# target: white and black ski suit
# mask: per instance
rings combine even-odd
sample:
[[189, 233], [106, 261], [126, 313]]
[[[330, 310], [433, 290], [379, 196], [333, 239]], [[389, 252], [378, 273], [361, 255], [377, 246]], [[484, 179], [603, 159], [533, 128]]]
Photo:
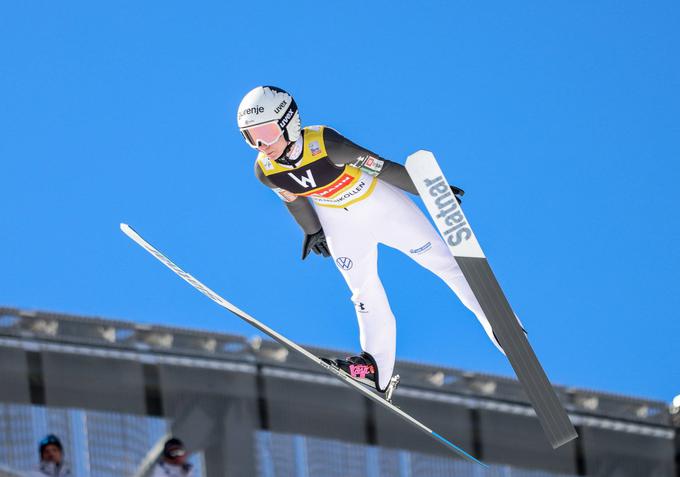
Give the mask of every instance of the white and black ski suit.
[[378, 273], [377, 258], [377, 244], [381, 243], [399, 250], [442, 279], [475, 315], [494, 344], [502, 351], [476, 298], [444, 242], [426, 217], [405, 192], [418, 193], [405, 168], [353, 143], [328, 127], [304, 127], [301, 137], [283, 158], [273, 161], [261, 153], [256, 160], [255, 171], [257, 178], [279, 195], [306, 234], [313, 234], [323, 228], [333, 260], [349, 286], [359, 325], [361, 348], [372, 355], [378, 364], [380, 388], [384, 389], [392, 376], [396, 354], [396, 323]]

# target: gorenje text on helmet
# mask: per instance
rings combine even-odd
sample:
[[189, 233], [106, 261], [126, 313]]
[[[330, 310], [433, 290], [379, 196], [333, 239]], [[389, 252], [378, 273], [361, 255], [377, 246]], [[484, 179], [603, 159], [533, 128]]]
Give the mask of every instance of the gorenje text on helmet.
[[256, 114], [264, 113], [265, 109], [261, 106], [256, 106], [244, 110], [239, 112], [238, 117], [239, 121], [243, 116], [253, 114], [258, 115]]

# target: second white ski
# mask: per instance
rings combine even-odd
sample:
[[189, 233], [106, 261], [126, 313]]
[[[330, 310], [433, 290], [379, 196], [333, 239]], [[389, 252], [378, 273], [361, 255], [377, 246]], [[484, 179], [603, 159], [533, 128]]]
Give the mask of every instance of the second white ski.
[[486, 467], [486, 465], [462, 449], [432, 430], [410, 415], [392, 404], [353, 379], [340, 369], [325, 362], [321, 359], [238, 308], [226, 300], [179, 267], [144, 239], [127, 224], [120, 224], [120, 228], [125, 234], [184, 280], [216, 303], [269, 336], [290, 350], [298, 353], [316, 364], [379, 405], [401, 418], [460, 456], [466, 459]]

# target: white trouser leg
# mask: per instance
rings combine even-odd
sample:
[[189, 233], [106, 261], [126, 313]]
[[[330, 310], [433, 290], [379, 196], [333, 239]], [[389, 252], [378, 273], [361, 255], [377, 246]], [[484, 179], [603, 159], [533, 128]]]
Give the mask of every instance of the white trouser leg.
[[352, 292], [351, 300], [354, 304], [359, 325], [361, 349], [375, 357], [379, 373], [379, 388], [385, 389], [393, 373], [396, 350], [396, 325], [394, 316], [390, 308], [385, 291], [378, 275], [377, 262], [377, 243], [359, 208], [341, 209], [326, 209], [318, 206], [318, 213], [332, 257]]
[[465, 306], [473, 312], [484, 329], [492, 343], [503, 353], [502, 349], [494, 335], [490, 324], [458, 265], [440, 236], [419, 208], [403, 192], [383, 183], [385, 187], [380, 191], [385, 195], [392, 195], [389, 200], [385, 199], [391, 211], [389, 218], [381, 223], [381, 234], [377, 237], [379, 241], [399, 250], [410, 257], [422, 266], [435, 274], [445, 282], [458, 297]]
[[361, 347], [375, 358], [379, 368], [380, 388], [386, 387], [393, 372], [396, 353], [396, 323], [377, 271], [377, 242], [383, 243], [408, 255], [418, 263], [441, 278], [459, 298], [464, 305], [473, 312], [494, 345], [503, 352], [481, 307], [457, 264], [440, 236], [419, 208], [401, 191], [383, 182], [378, 182], [371, 196], [345, 209], [331, 209], [323, 207], [316, 207], [333, 258], [351, 290], [359, 325]]

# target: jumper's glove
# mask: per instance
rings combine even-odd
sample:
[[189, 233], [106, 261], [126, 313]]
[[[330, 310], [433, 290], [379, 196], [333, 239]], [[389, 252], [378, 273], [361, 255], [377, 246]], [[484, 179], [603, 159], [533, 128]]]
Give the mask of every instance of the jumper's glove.
[[309, 254], [311, 250], [316, 254], [321, 255], [324, 257], [329, 257], [330, 253], [327, 245], [325, 235], [323, 229], [320, 229], [319, 231], [313, 234], [307, 234], [303, 242], [302, 259], [303, 261]]
[[455, 186], [450, 186], [450, 188], [456, 199], [459, 205], [460, 204], [462, 203], [462, 196], [466, 193], [461, 189]]

